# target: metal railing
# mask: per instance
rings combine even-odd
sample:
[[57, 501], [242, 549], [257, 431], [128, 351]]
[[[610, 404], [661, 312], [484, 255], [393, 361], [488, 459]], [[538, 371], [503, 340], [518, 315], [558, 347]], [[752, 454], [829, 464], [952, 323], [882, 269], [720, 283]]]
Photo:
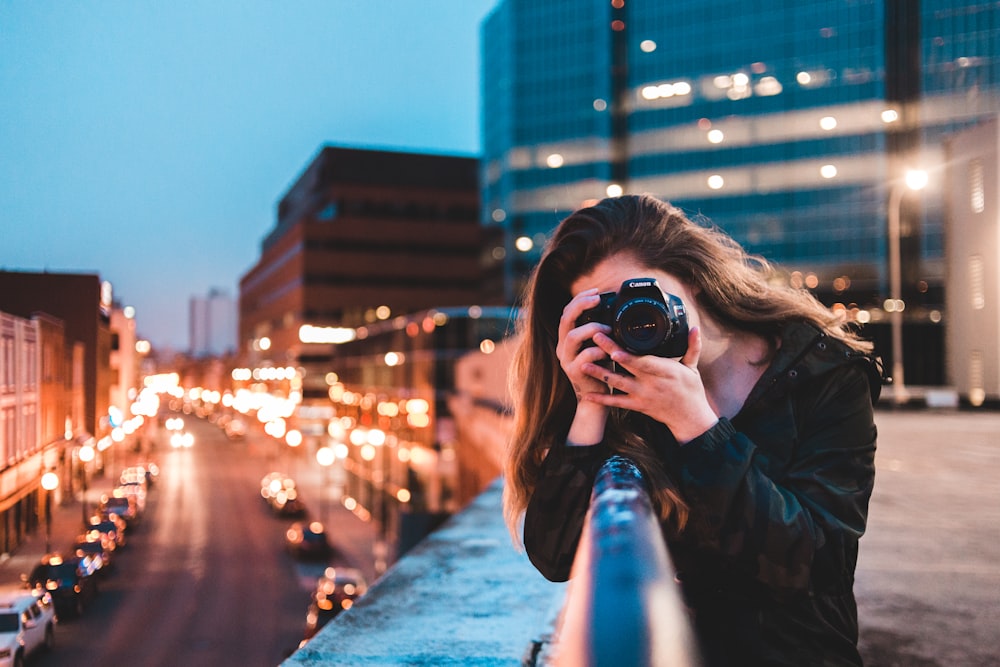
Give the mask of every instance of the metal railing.
[[688, 615], [685, 608], [669, 555], [640, 470], [628, 458], [613, 456], [603, 465], [596, 479], [588, 515], [577, 551], [555, 640], [553, 663], [561, 667], [634, 666], [653, 666], [692, 667], [700, 664]]

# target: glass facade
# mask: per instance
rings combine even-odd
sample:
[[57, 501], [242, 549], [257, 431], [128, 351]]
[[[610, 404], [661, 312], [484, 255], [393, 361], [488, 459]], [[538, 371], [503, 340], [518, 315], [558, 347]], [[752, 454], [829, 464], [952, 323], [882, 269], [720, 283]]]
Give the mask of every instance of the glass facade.
[[890, 191], [909, 166], [930, 170], [930, 188], [903, 201], [904, 295], [924, 309], [908, 310], [907, 317], [932, 317], [942, 309], [944, 194], [934, 179], [944, 160], [942, 142], [952, 131], [979, 121], [999, 110], [1000, 4], [936, 0], [886, 2], [871, 0], [766, 0], [758, 2], [683, 0], [503, 0], [483, 24], [483, 110], [482, 217], [505, 231], [508, 299], [517, 299], [523, 277], [539, 257], [544, 240], [561, 218], [587, 201], [618, 192], [650, 192], [725, 229], [751, 251], [779, 263], [827, 302], [859, 307], [876, 319], [887, 290], [885, 229]]

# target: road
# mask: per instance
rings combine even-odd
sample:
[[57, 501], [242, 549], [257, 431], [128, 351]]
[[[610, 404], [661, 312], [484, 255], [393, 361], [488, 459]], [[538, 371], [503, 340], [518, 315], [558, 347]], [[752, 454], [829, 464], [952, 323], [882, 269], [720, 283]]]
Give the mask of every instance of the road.
[[[273, 667], [294, 650], [302, 636], [310, 590], [324, 564], [298, 564], [284, 551], [284, 533], [291, 520], [274, 517], [259, 496], [259, 479], [279, 463], [280, 447], [263, 436], [251, 436], [246, 441], [232, 442], [213, 424], [186, 416], [186, 427], [196, 438], [191, 449], [173, 449], [160, 445], [155, 456], [161, 468], [160, 479], [150, 492], [144, 522], [131, 533], [114, 572], [101, 585], [101, 593], [81, 618], [59, 624], [56, 650], [39, 656], [34, 665], [133, 665], [173, 667], [177, 665], [229, 665]], [[342, 545], [342, 558], [357, 558], [358, 539]], [[361, 523], [341, 508], [340, 521]], [[308, 484], [303, 495], [310, 504]]]

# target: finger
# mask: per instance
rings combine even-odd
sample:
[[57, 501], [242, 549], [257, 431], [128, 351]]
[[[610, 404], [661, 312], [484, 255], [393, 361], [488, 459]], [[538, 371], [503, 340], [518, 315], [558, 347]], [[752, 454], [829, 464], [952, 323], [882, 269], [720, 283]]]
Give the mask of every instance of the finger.
[[626, 394], [630, 393], [635, 389], [636, 383], [633, 377], [620, 374], [604, 366], [593, 363], [588, 363], [583, 365], [582, 369], [585, 374], [606, 385], [612, 390]]
[[599, 362], [608, 358], [608, 355], [601, 348], [594, 346], [582, 348], [577, 358], [580, 362], [597, 364]]
[[687, 351], [681, 360], [681, 363], [691, 368], [696, 368], [699, 360], [702, 348], [702, 340], [700, 327], [694, 326], [690, 331], [688, 337], [688, 347]]
[[641, 371], [651, 371], [650, 363], [654, 363], [647, 357], [630, 353], [620, 346], [609, 336], [602, 333], [594, 336], [594, 341], [601, 349], [606, 351], [609, 358], [620, 366], [629, 373], [635, 375]]
[[589, 402], [612, 408], [622, 408], [630, 410], [634, 410], [635, 406], [628, 394], [620, 393], [603, 393], [589, 392], [581, 395], [580, 400]]
[[595, 362], [589, 362], [583, 364], [581, 367], [582, 372], [587, 376], [606, 384], [607, 384], [613, 372], [606, 367]]
[[607, 329], [605, 329], [598, 333], [594, 334], [592, 339], [597, 346], [610, 356], [618, 352], [625, 353], [625, 351], [606, 333]]
[[574, 297], [564, 308], [559, 324], [559, 336], [561, 339], [566, 337], [570, 331], [577, 327], [577, 322], [584, 311], [598, 305], [600, 301], [597, 288], [584, 291]]

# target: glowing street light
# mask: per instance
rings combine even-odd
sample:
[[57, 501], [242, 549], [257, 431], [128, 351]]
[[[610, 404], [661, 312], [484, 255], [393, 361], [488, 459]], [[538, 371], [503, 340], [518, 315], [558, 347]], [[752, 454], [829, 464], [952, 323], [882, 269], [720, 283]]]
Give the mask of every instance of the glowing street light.
[[336, 461], [336, 455], [334, 449], [327, 446], [323, 446], [318, 449], [315, 456], [317, 461], [324, 471], [323, 480], [324, 481], [323, 488], [320, 494], [321, 504], [321, 514], [324, 521], [329, 525], [332, 519], [329, 515], [328, 504], [327, 500], [331, 492], [330, 485], [330, 471], [331, 465]]
[[46, 544], [45, 553], [51, 552], [51, 535], [52, 513], [51, 507], [52, 501], [52, 493], [59, 485], [59, 478], [57, 474], [53, 472], [45, 472], [41, 478], [41, 486], [46, 491], [45, 498], [46, 536]]
[[928, 182], [928, 173], [923, 170], [911, 170], [907, 171], [902, 181], [894, 182], [891, 187], [888, 206], [888, 249], [890, 293], [886, 306], [891, 303], [890, 316], [893, 361], [892, 366], [893, 392], [893, 402], [898, 405], [905, 404], [909, 398], [904, 382], [903, 347], [902, 327], [905, 304], [901, 296], [900, 220], [903, 197], [907, 190], [917, 191], [924, 188]]
[[90, 444], [81, 446], [78, 455], [81, 465], [82, 493], [81, 498], [83, 523], [86, 528], [88, 524], [87, 482], [87, 464], [95, 458], [95, 450]]

